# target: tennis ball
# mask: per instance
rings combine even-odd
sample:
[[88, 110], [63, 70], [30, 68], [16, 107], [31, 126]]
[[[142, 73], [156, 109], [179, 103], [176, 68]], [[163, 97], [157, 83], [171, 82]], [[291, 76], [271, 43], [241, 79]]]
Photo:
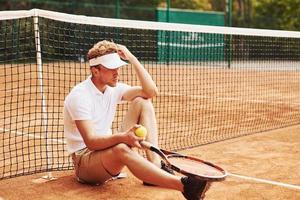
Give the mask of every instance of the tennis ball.
[[147, 133], [147, 129], [143, 126], [138, 127], [135, 131], [135, 135], [142, 138], [146, 138]]

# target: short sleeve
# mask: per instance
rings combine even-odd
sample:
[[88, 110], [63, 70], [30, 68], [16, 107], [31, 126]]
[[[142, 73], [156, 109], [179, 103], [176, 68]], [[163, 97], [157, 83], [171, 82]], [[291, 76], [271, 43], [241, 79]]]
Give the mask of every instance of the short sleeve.
[[66, 108], [70, 115], [73, 121], [74, 120], [91, 120], [92, 118], [92, 108], [90, 100], [90, 98], [85, 97], [88, 95], [83, 95], [79, 92], [74, 92], [66, 98], [65, 103]]

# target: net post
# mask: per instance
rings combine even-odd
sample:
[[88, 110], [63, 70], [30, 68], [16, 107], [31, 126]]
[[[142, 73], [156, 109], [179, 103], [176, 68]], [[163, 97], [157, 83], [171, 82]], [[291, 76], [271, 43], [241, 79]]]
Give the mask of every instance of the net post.
[[[43, 76], [43, 70], [42, 61], [41, 50], [40, 33], [39, 29], [38, 10], [34, 9], [34, 13], [33, 17], [34, 27], [35, 43], [36, 49], [36, 56], [38, 81], [40, 88], [40, 92], [42, 99], [41, 106], [42, 104], [42, 119], [41, 124], [42, 122], [42, 127], [44, 128], [46, 143], [47, 169], [49, 164], [50, 162], [51, 164], [51, 157], [48, 156], [48, 152], [50, 152], [49, 146], [48, 144], [47, 125], [47, 119], [48, 119], [47, 115], [47, 111], [46, 98], [44, 93]], [[55, 179], [50, 171], [46, 175], [42, 177], [44, 179], [51, 180]]]
[[229, 69], [231, 68], [232, 56], [232, 35], [231, 36], [230, 34], [225, 36], [226, 38], [225, 44], [226, 43], [225, 49], [225, 53], [227, 61], [227, 68]]

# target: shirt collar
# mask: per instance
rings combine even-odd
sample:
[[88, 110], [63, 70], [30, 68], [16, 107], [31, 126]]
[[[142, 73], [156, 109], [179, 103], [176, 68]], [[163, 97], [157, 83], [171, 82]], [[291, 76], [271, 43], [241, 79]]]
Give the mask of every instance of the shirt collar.
[[[90, 75], [87, 80], [88, 86], [93, 93], [97, 95], [104, 95], [105, 92], [103, 93], [95, 86], [91, 79], [93, 77]], [[105, 91], [109, 88], [108, 85]]]

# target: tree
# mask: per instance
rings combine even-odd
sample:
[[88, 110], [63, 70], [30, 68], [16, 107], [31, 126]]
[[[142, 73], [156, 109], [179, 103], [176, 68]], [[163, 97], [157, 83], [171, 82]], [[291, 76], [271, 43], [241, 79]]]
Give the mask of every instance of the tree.
[[[212, 9], [212, 6], [210, 2], [212, 0], [171, 0], [171, 8], [189, 9], [198, 10], [203, 10], [208, 11]], [[166, 0], [160, 0], [159, 4], [157, 5], [160, 7], [166, 7]]]
[[233, 26], [240, 27], [252, 27], [252, 24], [254, 7], [256, 0], [237, 0], [233, 1]]
[[299, 31], [300, 29], [300, 0], [260, 0], [259, 2], [258, 0], [255, 9], [254, 23], [257, 28], [273, 29], [294, 30]]
[[226, 0], [210, 0], [211, 6], [213, 11], [217, 11], [224, 12], [226, 11]]
[[233, 9], [233, 26], [240, 27], [246, 27], [268, 29], [298, 30], [300, 30], [300, 0], [234, 0]]

